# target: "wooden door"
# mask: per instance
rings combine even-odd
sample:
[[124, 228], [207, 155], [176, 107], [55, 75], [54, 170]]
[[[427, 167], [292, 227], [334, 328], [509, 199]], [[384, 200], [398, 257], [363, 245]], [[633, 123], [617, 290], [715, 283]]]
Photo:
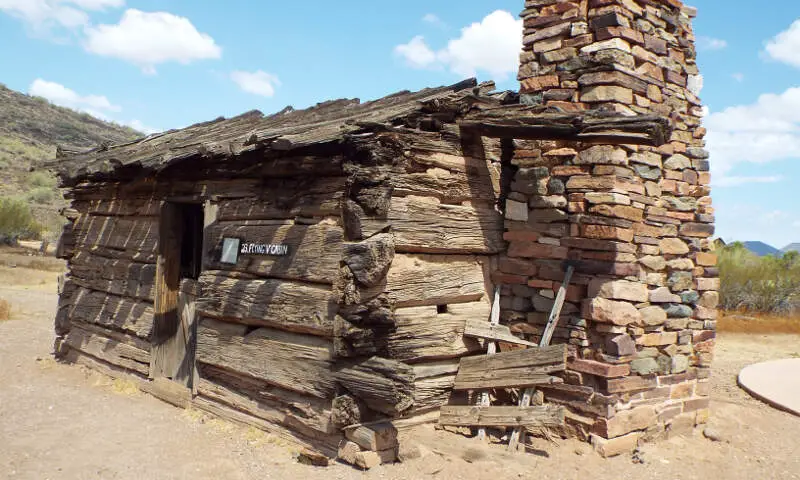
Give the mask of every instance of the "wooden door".
[[195, 303], [199, 293], [197, 279], [199, 275], [203, 233], [203, 209], [201, 205], [172, 203], [167, 202], [162, 206], [159, 233], [159, 251], [156, 276], [155, 311], [152, 339], [150, 378], [168, 378], [188, 388], [193, 388], [196, 335]]

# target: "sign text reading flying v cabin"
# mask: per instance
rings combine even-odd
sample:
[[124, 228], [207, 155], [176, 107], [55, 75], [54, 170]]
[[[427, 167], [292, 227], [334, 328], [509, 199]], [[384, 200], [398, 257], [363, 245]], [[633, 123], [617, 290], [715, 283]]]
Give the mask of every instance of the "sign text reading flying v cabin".
[[287, 244], [271, 244], [249, 243], [242, 243], [240, 250], [240, 254], [259, 255], [264, 255], [283, 256], [288, 254], [289, 248]]

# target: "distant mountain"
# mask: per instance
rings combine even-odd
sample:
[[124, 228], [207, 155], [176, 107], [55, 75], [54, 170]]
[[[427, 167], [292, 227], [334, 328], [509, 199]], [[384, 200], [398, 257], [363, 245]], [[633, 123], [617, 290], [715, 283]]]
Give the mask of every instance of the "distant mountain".
[[742, 242], [746, 249], [757, 255], [761, 256], [772, 255], [780, 255], [781, 251], [774, 247], [763, 242], [759, 241], [746, 241]]
[[780, 249], [782, 250], [780, 251], [784, 253], [791, 251], [795, 251], [800, 252], [800, 243], [792, 243]]

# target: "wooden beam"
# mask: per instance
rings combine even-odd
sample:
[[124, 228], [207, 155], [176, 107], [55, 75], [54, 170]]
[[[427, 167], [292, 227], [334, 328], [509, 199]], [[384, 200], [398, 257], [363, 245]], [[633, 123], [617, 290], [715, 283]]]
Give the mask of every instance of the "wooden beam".
[[638, 144], [656, 146], [666, 143], [671, 135], [672, 125], [667, 118], [654, 115], [625, 116], [604, 114], [588, 114], [580, 113], [572, 114], [543, 112], [539, 109], [518, 105], [511, 105], [482, 111], [468, 115], [458, 124], [462, 129], [469, 130], [488, 137], [545, 140], [573, 140], [593, 143]]
[[549, 374], [565, 371], [566, 367], [567, 350], [565, 345], [556, 345], [551, 347], [505, 352], [493, 355], [486, 355], [462, 358], [459, 370], [455, 380], [454, 390], [475, 390], [499, 388], [523, 387], [563, 382], [558, 378]]
[[511, 427], [524, 427], [528, 428], [541, 427], [551, 427], [564, 425], [564, 407], [549, 405], [532, 407], [502, 406], [443, 406], [440, 412], [439, 424], [447, 426]]

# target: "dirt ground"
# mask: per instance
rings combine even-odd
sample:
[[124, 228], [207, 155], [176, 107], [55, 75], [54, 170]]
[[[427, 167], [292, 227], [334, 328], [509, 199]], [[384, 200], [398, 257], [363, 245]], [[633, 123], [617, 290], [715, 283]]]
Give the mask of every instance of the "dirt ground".
[[578, 441], [561, 441], [557, 444], [537, 440], [535, 453], [509, 455], [502, 446], [486, 446], [475, 440], [427, 428], [415, 435], [429, 453], [423, 458], [362, 472], [341, 464], [325, 468], [304, 466], [295, 461], [296, 449], [275, 437], [171, 406], [137, 391], [125, 382], [115, 382], [76, 366], [60, 365], [51, 360], [52, 320], [56, 304], [55, 272], [43, 272], [0, 265], [0, 297], [13, 303], [11, 320], [0, 322], [0, 479], [274, 479], [283, 478], [330, 479], [490, 478], [585, 479], [800, 479], [800, 418], [775, 410], [748, 396], [736, 386], [736, 374], [745, 365], [764, 360], [800, 356], [800, 336], [726, 334], [719, 338], [714, 376], [711, 425], [724, 441], [708, 441], [698, 432], [690, 438], [675, 438], [643, 447], [641, 463], [634, 463], [629, 455], [604, 460]]

